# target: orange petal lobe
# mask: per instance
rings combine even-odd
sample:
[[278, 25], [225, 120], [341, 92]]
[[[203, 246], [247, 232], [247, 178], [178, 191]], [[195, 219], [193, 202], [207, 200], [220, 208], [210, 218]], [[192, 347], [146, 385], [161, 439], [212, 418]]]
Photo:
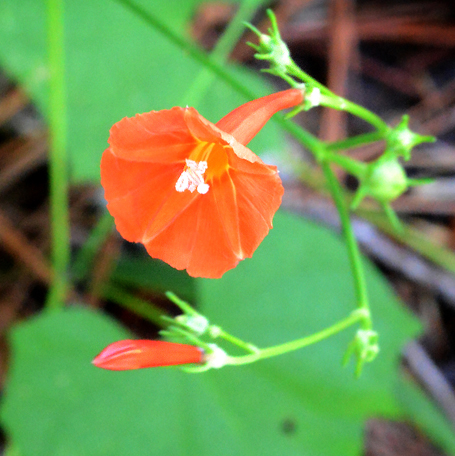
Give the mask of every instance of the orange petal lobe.
[[169, 110], [155, 111], [137, 115], [131, 118], [124, 117], [111, 128], [109, 140], [110, 148], [113, 154], [120, 158], [148, 162], [167, 163], [177, 161], [183, 161], [195, 144], [196, 140], [189, 130], [184, 119], [186, 108], [175, 107]]
[[96, 356], [92, 362], [96, 366], [104, 369], [113, 370], [129, 370], [160, 366], [177, 365], [202, 362], [203, 358], [203, 352], [197, 346], [152, 340], [122, 340], [109, 345], [100, 354]]
[[239, 260], [244, 259], [246, 255], [244, 253], [242, 249], [242, 242], [239, 224], [239, 212], [237, 196], [237, 191], [232, 180], [229, 172], [227, 172], [222, 175], [220, 179], [212, 185], [212, 190], [214, 199], [214, 203], [217, 210], [217, 214], [230, 245], [233, 253]]
[[256, 249], [272, 227], [273, 216], [281, 204], [282, 197], [284, 190], [276, 168], [273, 166], [251, 163], [244, 160], [238, 159], [233, 164], [230, 173], [233, 184], [236, 188], [239, 223], [239, 230], [242, 235], [242, 248], [246, 257], [251, 257]]
[[213, 192], [209, 190], [208, 194], [198, 197], [190, 207], [178, 215], [170, 225], [156, 237], [144, 245], [152, 257], [159, 258], [177, 269], [186, 269], [189, 275], [196, 277], [219, 278], [228, 270], [236, 266], [240, 260], [233, 251], [215, 204]]
[[[101, 162], [101, 182], [105, 192], [105, 197], [108, 202], [108, 209], [115, 220], [117, 229], [124, 238], [131, 242], [141, 242], [148, 228], [168, 199], [176, 193], [175, 184], [182, 170], [182, 164], [164, 164], [158, 163], [150, 164], [122, 159], [115, 156], [108, 148], [103, 154]], [[176, 212], [179, 207], [175, 207]]]

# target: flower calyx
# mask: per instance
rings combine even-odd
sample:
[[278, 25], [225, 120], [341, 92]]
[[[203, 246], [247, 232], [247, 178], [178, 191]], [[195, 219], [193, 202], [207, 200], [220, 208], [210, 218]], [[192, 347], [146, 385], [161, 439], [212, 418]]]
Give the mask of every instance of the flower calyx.
[[259, 37], [259, 44], [247, 43], [249, 45], [257, 51], [255, 58], [269, 61], [270, 65], [270, 69], [264, 70], [272, 74], [279, 75], [286, 74], [288, 67], [292, 64], [292, 60], [290, 56], [290, 52], [286, 44], [282, 39], [280, 35], [277, 22], [273, 12], [269, 9], [267, 13], [270, 19], [272, 27], [268, 29], [269, 34], [268, 35], [261, 32], [255, 27], [248, 23], [244, 24]]
[[409, 129], [408, 125], [409, 123], [409, 115], [404, 115], [398, 125], [391, 130], [387, 136], [387, 152], [396, 157], [402, 156], [407, 162], [410, 158], [412, 149], [416, 146], [422, 143], [434, 142], [436, 139], [434, 136], [426, 135], [425, 136], [415, 133]]
[[171, 292], [166, 292], [166, 297], [180, 308], [182, 313], [174, 318], [162, 317], [165, 321], [171, 322], [171, 326], [168, 327], [167, 334], [170, 328], [174, 325], [180, 329], [176, 335], [180, 337], [182, 333], [181, 334], [181, 329], [197, 337], [204, 335], [209, 330], [210, 324], [208, 319], [203, 315], [199, 313], [185, 301], [179, 298], [178, 296]]
[[376, 331], [369, 329], [359, 329], [354, 338], [349, 345], [345, 353], [343, 361], [343, 365], [347, 364], [352, 355], [354, 355], [356, 362], [356, 368], [355, 372], [357, 378], [360, 376], [364, 364], [368, 362], [372, 362], [376, 357], [380, 351], [378, 341], [378, 334]]
[[203, 351], [204, 355], [199, 365], [186, 366], [182, 367], [183, 370], [194, 373], [203, 372], [213, 368], [220, 368], [228, 363], [229, 357], [226, 352], [215, 344], [207, 342], [207, 340], [212, 340], [218, 337], [222, 331], [218, 326], [210, 325], [209, 320], [204, 316], [196, 311], [194, 308], [171, 292], [167, 292], [166, 296], [184, 312], [174, 318], [162, 317], [169, 324], [165, 330], [160, 331], [160, 335], [173, 342], [188, 343], [198, 346]]

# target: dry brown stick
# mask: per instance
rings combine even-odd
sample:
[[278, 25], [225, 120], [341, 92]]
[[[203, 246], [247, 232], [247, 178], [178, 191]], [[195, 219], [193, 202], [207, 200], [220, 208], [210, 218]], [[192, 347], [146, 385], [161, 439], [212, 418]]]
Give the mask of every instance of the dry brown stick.
[[[350, 63], [357, 46], [357, 42], [355, 37], [354, 14], [354, 5], [352, 0], [332, 0], [331, 2], [329, 27], [331, 31], [330, 40], [330, 46], [328, 56], [328, 88], [338, 95], [345, 97], [348, 89], [348, 79]], [[321, 121], [320, 135], [323, 140], [332, 141], [345, 137], [347, 126], [347, 114], [343, 111], [329, 109], [325, 109]]]
[[455, 426], [455, 395], [450, 385], [437, 367], [420, 344], [413, 340], [405, 349], [404, 354], [405, 359], [409, 367], [413, 374], [425, 388], [450, 420]]
[[412, 74], [398, 67], [389, 66], [377, 59], [362, 55], [361, 64], [362, 65], [353, 69], [360, 71], [365, 75], [381, 83], [386, 86], [405, 94], [414, 97], [420, 95], [412, 79]]
[[[376, 15], [359, 13], [356, 20], [358, 39], [362, 41], [373, 41], [411, 43], [450, 48], [455, 47], [455, 27], [450, 24], [436, 22], [433, 18], [428, 19], [428, 15], [424, 14], [406, 15], [391, 15], [386, 12], [378, 11]], [[299, 23], [288, 27], [283, 33], [283, 38], [290, 46], [304, 46], [311, 42], [327, 39], [331, 30], [326, 20]]]
[[455, 107], [451, 107], [443, 111], [422, 123], [422, 129], [430, 134], [437, 136], [441, 135], [455, 127]]
[[388, 41], [446, 47], [455, 47], [455, 27], [450, 25], [425, 23], [423, 20], [422, 23], [401, 23], [385, 25], [380, 23], [374, 24], [359, 24], [359, 39], [367, 41]]
[[98, 306], [101, 293], [105, 283], [109, 278], [110, 273], [115, 265], [115, 261], [118, 257], [120, 252], [120, 242], [118, 236], [114, 233], [108, 237], [97, 257], [93, 270], [93, 274], [89, 289], [89, 294], [87, 298], [88, 303], [94, 307]]
[[17, 89], [13, 89], [0, 100], [0, 125], [7, 121], [16, 114], [27, 105], [28, 99], [22, 91]]
[[26, 266], [28, 270], [34, 274], [37, 278], [46, 284], [50, 283], [52, 279], [52, 274], [49, 266], [41, 251], [31, 244], [25, 236], [18, 230], [14, 226], [6, 216], [0, 211], [0, 239], [4, 249]]
[[0, 299], [0, 335], [5, 334], [8, 329], [17, 318], [21, 305], [27, 298], [31, 284], [32, 284], [35, 279], [27, 275], [21, 274], [17, 278], [8, 288], [6, 292], [2, 291], [2, 295]]
[[446, 215], [451, 215], [455, 214], [455, 201], [448, 199], [444, 200], [436, 197], [430, 198], [431, 197], [425, 198], [419, 196], [419, 193], [423, 193], [421, 189], [418, 188], [413, 190], [418, 192], [417, 194], [403, 195], [393, 203], [393, 206], [396, 211], [402, 214], [423, 214]]
[[13, 183], [26, 172], [35, 167], [46, 160], [47, 145], [46, 134], [43, 131], [35, 136], [32, 136], [26, 139], [25, 143], [18, 145], [14, 139], [11, 145], [11, 155], [14, 156], [14, 160], [4, 166], [0, 172], [0, 191], [2, 191]]
[[418, 104], [412, 108], [412, 112], [420, 110], [424, 111], [426, 109], [430, 106], [434, 109], [440, 110], [444, 109], [455, 101], [455, 80], [451, 80], [442, 87], [436, 91], [429, 95]]

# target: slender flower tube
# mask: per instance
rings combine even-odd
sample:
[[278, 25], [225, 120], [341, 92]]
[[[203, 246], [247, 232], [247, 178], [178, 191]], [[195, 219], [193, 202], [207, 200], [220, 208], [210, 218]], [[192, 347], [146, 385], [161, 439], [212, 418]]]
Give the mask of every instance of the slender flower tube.
[[96, 356], [92, 362], [95, 366], [109, 370], [131, 370], [152, 367], [198, 363], [202, 363], [204, 354], [200, 348], [190, 345], [153, 340], [122, 340], [109, 345]]
[[303, 103], [303, 92], [297, 89], [289, 89], [243, 104], [214, 124], [204, 118], [193, 108], [175, 107], [169, 110], [155, 111], [120, 120], [110, 129], [109, 146], [103, 154], [101, 162], [101, 182], [104, 188], [109, 211], [114, 217], [118, 231], [127, 241], [143, 243], [152, 258], [159, 258], [177, 269], [186, 269], [189, 275], [196, 277], [218, 278], [245, 258], [250, 257], [272, 227], [272, 218], [279, 206], [284, 191], [276, 167], [264, 164], [246, 145], [276, 112]]

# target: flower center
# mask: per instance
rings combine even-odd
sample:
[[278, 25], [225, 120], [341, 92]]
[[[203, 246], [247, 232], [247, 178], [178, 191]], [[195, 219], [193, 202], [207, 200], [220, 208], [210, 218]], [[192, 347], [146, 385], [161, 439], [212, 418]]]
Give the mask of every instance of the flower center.
[[192, 192], [197, 189], [198, 193], [203, 194], [207, 193], [209, 189], [209, 185], [204, 182], [203, 175], [207, 168], [207, 161], [202, 161], [198, 162], [189, 159], [185, 159], [186, 165], [184, 170], [181, 174], [175, 185], [175, 187], [178, 192], [182, 192], [188, 189], [191, 193]]
[[210, 187], [205, 181], [211, 181], [214, 177], [218, 177], [224, 173], [228, 167], [228, 161], [226, 152], [223, 145], [215, 143], [211, 143], [200, 141], [198, 145], [192, 151], [189, 158], [185, 160], [185, 166], [175, 185], [176, 191], [181, 192], [188, 190], [193, 193], [196, 189], [201, 194], [207, 193]]

